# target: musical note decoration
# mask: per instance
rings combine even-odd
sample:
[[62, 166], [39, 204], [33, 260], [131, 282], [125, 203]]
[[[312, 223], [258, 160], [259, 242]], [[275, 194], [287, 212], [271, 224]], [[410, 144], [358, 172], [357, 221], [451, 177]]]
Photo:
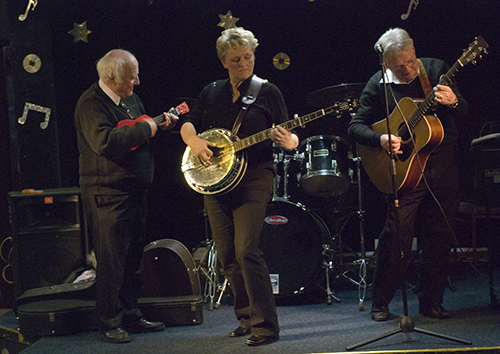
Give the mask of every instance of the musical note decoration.
[[226, 15], [223, 15], [219, 14], [220, 20], [221, 20], [218, 25], [219, 27], [223, 27], [225, 29], [236, 27], [236, 22], [240, 21], [239, 20], [239, 18], [233, 17], [231, 11], [229, 10]]
[[419, 0], [411, 0], [408, 7], [407, 12], [407, 13], [401, 15], [401, 19], [404, 20], [408, 19], [409, 16], [412, 9], [412, 5], [413, 5], [413, 9], [416, 9], [419, 3]]
[[74, 43], [75, 43], [81, 40], [82, 41], [86, 43], [88, 43], [88, 34], [92, 33], [92, 31], [88, 30], [87, 27], [87, 21], [85, 21], [81, 24], [74, 23], [74, 29], [68, 32], [68, 34], [70, 34], [75, 37], [74, 38]]
[[29, 0], [27, 7], [24, 14], [20, 14], [18, 17], [18, 21], [22, 21], [26, 20], [27, 17], [30, 10], [30, 8], [33, 12], [38, 3], [38, 0]]
[[25, 104], [22, 116], [18, 118], [18, 123], [22, 125], [26, 123], [28, 116], [29, 109], [38, 112], [45, 113], [45, 118], [43, 119], [45, 120], [40, 123], [40, 127], [41, 129], [45, 129], [48, 127], [51, 113], [51, 109], [49, 108], [34, 104], [33, 103], [25, 102]]

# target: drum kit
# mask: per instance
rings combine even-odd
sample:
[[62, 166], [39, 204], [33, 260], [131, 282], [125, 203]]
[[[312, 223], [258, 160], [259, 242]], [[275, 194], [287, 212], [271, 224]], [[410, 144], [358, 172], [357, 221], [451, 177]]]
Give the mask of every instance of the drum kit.
[[[261, 239], [261, 246], [270, 274], [275, 295], [284, 297], [301, 294], [311, 284], [319, 279], [326, 280], [327, 303], [340, 302], [331, 289], [330, 282], [332, 275], [334, 279], [344, 278], [357, 285], [359, 290], [359, 309], [363, 310], [366, 287], [367, 262], [364, 248], [363, 221], [360, 175], [361, 162], [358, 157], [356, 145], [352, 146], [347, 139], [347, 126], [351, 117], [357, 110], [359, 97], [365, 84], [342, 84], [315, 91], [309, 95], [308, 103], [318, 107], [326, 107], [335, 104], [347, 104], [352, 108], [326, 123], [332, 125], [334, 134], [322, 135], [313, 135], [302, 140], [297, 149], [289, 153], [277, 148], [274, 149], [274, 163], [277, 173], [274, 181], [272, 201], [268, 206]], [[342, 235], [347, 219], [357, 215], [359, 219], [361, 253], [357, 253], [358, 259], [348, 265], [344, 265]], [[321, 217], [318, 209], [328, 209], [328, 223]], [[356, 275], [352, 275], [353, 268], [360, 268]]]
[[[365, 84], [356, 83], [332, 86], [310, 93], [307, 104], [322, 108], [337, 104], [350, 107], [332, 121], [327, 122], [334, 134], [312, 135], [302, 140], [297, 149], [291, 152], [286, 152], [282, 149], [274, 148], [274, 166], [277, 173], [274, 181], [272, 201], [268, 205], [263, 227], [260, 246], [268, 267], [275, 297], [288, 297], [302, 294], [308, 286], [322, 278], [326, 280], [327, 304], [341, 301], [331, 289], [330, 280], [331, 275], [336, 279], [345, 278], [359, 287], [359, 310], [363, 310], [363, 304], [367, 285], [366, 280], [367, 263], [364, 246], [363, 225], [363, 217], [360, 176], [360, 160], [346, 136], [350, 117], [357, 110], [359, 97]], [[227, 278], [220, 282], [214, 245], [207, 235], [206, 251], [198, 268], [207, 279], [205, 294], [210, 303], [210, 309], [218, 308], [227, 285]], [[342, 233], [347, 220], [355, 215], [359, 217], [361, 253], [355, 253], [359, 258], [346, 267], [343, 261]], [[327, 207], [334, 217], [328, 217], [330, 223], [326, 223], [315, 210], [318, 204]], [[354, 266], [358, 271], [356, 276], [351, 276]], [[214, 298], [219, 291], [218, 300]]]

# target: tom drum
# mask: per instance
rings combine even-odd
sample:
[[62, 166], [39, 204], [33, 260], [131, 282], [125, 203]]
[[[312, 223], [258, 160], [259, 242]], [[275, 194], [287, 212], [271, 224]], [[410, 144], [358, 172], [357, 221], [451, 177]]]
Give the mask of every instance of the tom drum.
[[339, 195], [345, 192], [350, 186], [353, 172], [349, 162], [352, 158], [352, 154], [349, 144], [342, 138], [337, 136], [319, 135], [304, 139], [299, 146], [299, 152], [304, 154], [301, 170], [297, 177], [300, 187], [308, 193], [317, 196], [332, 196]]

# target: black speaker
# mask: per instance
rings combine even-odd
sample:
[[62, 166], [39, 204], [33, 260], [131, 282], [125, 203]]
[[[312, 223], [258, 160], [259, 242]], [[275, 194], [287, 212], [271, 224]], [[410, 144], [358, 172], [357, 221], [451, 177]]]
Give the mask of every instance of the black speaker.
[[9, 192], [8, 197], [12, 239], [12, 259], [14, 282], [14, 294], [17, 299], [27, 290], [42, 287], [72, 282], [80, 271], [85, 268], [88, 249], [88, 244], [86, 232], [84, 225], [79, 190], [78, 188], [59, 188], [29, 193], [17, 192]]
[[500, 207], [500, 148], [492, 148], [490, 149], [484, 149], [474, 152], [474, 173], [475, 177], [474, 182], [474, 201], [479, 204], [486, 207]]

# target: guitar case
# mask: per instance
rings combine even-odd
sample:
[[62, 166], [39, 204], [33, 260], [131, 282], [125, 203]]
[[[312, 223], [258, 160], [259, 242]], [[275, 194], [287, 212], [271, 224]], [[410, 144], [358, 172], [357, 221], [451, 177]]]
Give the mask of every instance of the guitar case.
[[153, 321], [162, 321], [166, 326], [189, 325], [194, 325], [203, 323], [203, 298], [201, 294], [199, 277], [193, 257], [186, 247], [181, 242], [171, 239], [154, 240], [144, 248], [144, 281], [139, 302], [139, 307], [146, 319]]
[[[144, 283], [139, 301], [139, 307], [146, 319], [153, 321], [162, 321], [167, 326], [177, 326], [203, 324], [203, 298], [200, 292], [200, 282], [193, 257], [181, 242], [171, 239], [163, 239], [149, 243], [144, 249]], [[26, 336], [45, 336], [71, 334], [98, 329], [98, 324], [95, 303], [95, 288], [94, 281], [56, 285], [41, 288], [29, 289], [17, 298], [14, 310], [17, 316], [20, 333]]]

